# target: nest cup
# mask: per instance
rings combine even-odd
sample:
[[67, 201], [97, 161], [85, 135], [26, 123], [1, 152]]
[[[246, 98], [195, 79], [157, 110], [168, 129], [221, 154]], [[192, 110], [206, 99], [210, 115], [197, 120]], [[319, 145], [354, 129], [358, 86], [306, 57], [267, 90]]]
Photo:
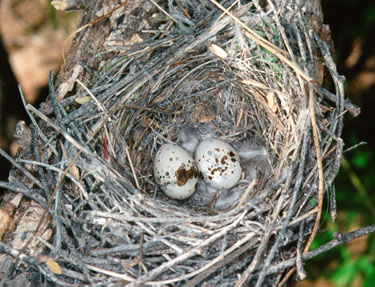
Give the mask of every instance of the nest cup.
[[[87, 86], [95, 100], [77, 103], [89, 94], [86, 89], [57, 103], [64, 111], [45, 105], [44, 114], [58, 113], [63, 130], [72, 137], [73, 141], [65, 136], [62, 140], [71, 161], [78, 150], [82, 152], [73, 164], [80, 172], [80, 201], [74, 182], [67, 180], [63, 182], [64, 197], [59, 198], [65, 221], [56, 222], [63, 231], [61, 250], [81, 259], [74, 267], [67, 257], [57, 259], [60, 265], [85, 275], [79, 279], [64, 273], [59, 280], [68, 284], [76, 280], [83, 282], [114, 282], [121, 279], [134, 286], [150, 282], [154, 284], [196, 285], [204, 282], [219, 286], [247, 283], [258, 286], [274, 286], [281, 280], [283, 272], [294, 264], [283, 260], [296, 257], [298, 240], [306, 244], [315, 222], [319, 179], [316, 147], [313, 138], [313, 128], [317, 128], [324, 174], [324, 192], [328, 190], [338, 169], [342, 146], [340, 138], [344, 108], [342, 80], [337, 74], [327, 45], [314, 31], [298, 3], [283, 1], [276, 8], [271, 3], [262, 6], [258, 2], [233, 5], [230, 17], [210, 1], [181, 1], [182, 7], [169, 2], [168, 17], [154, 8], [159, 18], [174, 25], [156, 23], [154, 36], [141, 42], [107, 47], [114, 55], [93, 78]], [[185, 127], [192, 128], [202, 137], [212, 136], [222, 139], [236, 147], [263, 147], [268, 160], [252, 174], [245, 171], [258, 163], [253, 159], [243, 160], [244, 177], [239, 183], [244, 195], [224, 210], [214, 210], [211, 205], [200, 206], [193, 200], [179, 201], [168, 199], [157, 185], [152, 172], [154, 154], [163, 143], [180, 143], [179, 132]], [[334, 91], [329, 91], [319, 85], [323, 62]], [[313, 121], [309, 96], [313, 96]], [[97, 269], [86, 272], [85, 267], [94, 265]], [[67, 159], [54, 157], [56, 163]], [[83, 145], [91, 135], [93, 140]], [[50, 137], [55, 137], [61, 132], [56, 132]]]

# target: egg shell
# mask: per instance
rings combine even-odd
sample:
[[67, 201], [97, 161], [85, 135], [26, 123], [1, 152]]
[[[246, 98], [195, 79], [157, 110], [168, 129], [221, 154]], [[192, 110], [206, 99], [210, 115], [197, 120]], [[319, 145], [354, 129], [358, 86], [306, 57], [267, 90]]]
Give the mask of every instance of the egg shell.
[[242, 170], [239, 160], [239, 157], [235, 149], [227, 143], [221, 140], [212, 138], [203, 141], [199, 144], [196, 150], [195, 159], [198, 170], [206, 182], [211, 186], [218, 189], [228, 189], [237, 184], [241, 176]]
[[162, 188], [165, 194], [171, 198], [180, 200], [185, 199], [194, 194], [198, 180], [198, 172], [194, 160], [186, 150], [174, 144], [163, 144], [154, 157], [154, 176], [157, 182]]

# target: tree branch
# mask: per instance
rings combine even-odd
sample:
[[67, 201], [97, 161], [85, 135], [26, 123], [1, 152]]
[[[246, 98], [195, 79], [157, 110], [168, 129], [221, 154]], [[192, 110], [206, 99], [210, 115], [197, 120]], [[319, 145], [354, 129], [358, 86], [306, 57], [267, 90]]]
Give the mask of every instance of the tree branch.
[[[375, 225], [362, 228], [355, 231], [347, 233], [348, 234], [338, 232], [334, 234], [334, 239], [323, 245], [317, 248], [302, 255], [302, 260], [305, 261], [310, 259], [320, 254], [332, 249], [337, 246], [351, 241], [358, 238], [375, 232]], [[267, 272], [267, 275], [274, 274], [293, 266], [296, 264], [296, 258], [292, 258], [270, 267]]]

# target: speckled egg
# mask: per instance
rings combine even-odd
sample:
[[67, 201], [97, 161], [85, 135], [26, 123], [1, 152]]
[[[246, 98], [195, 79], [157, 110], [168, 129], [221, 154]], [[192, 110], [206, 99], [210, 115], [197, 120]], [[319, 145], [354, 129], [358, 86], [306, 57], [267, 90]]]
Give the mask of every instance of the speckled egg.
[[219, 139], [211, 138], [212, 139], [207, 139], [201, 142], [196, 149], [195, 158], [198, 170], [205, 181], [211, 186], [217, 189], [228, 189], [237, 184], [241, 176], [242, 170], [239, 160], [239, 157], [235, 149], [227, 143]]
[[163, 144], [154, 157], [154, 176], [157, 182], [162, 188], [166, 195], [174, 199], [184, 200], [194, 194], [198, 180], [198, 175], [196, 165], [194, 160], [186, 150], [174, 144]]

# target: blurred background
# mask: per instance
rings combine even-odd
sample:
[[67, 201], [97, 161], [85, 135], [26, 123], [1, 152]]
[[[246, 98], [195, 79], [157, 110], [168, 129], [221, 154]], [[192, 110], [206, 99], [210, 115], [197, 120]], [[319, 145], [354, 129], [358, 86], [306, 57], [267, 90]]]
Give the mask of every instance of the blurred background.
[[[57, 73], [62, 61], [62, 53], [64, 48], [68, 50], [71, 42], [65, 41], [79, 23], [80, 17], [79, 13], [71, 13], [57, 12], [50, 4], [50, 0], [0, 0], [0, 147], [14, 156], [17, 149], [17, 144], [13, 136], [16, 124], [21, 119], [28, 121], [20, 96], [18, 88], [18, 83], [20, 84], [27, 102], [38, 106], [46, 97], [48, 93], [47, 83], [49, 71], [54, 69]], [[0, 180], [6, 179], [10, 165], [6, 160], [0, 157]]]
[[[346, 96], [355, 104], [361, 107], [361, 113], [356, 119], [346, 114], [343, 135], [346, 149], [362, 142], [366, 143], [344, 154], [340, 171], [335, 183], [337, 201], [338, 219], [333, 223], [325, 206], [320, 230], [314, 243], [313, 249], [331, 240], [334, 232], [349, 232], [375, 223], [375, 111], [375, 37], [375, 0], [322, 0], [324, 22], [330, 26], [335, 47], [335, 56], [338, 72], [346, 77]], [[49, 70], [57, 71], [62, 63], [62, 50], [69, 50], [70, 42], [66, 40], [78, 25], [80, 18], [79, 12], [70, 13], [58, 12], [50, 4], [49, 0], [0, 0], [0, 147], [15, 157], [17, 146], [12, 135], [17, 121], [22, 119], [27, 120], [17, 86], [21, 85], [26, 101], [36, 106], [46, 98], [48, 92], [47, 83]], [[301, 287], [314, 286], [322, 287], [327, 286], [374, 286], [375, 278], [375, 235], [360, 238], [324, 254], [306, 263], [309, 278], [297, 284]], [[0, 180], [6, 180], [10, 166], [8, 162], [0, 158]]]

